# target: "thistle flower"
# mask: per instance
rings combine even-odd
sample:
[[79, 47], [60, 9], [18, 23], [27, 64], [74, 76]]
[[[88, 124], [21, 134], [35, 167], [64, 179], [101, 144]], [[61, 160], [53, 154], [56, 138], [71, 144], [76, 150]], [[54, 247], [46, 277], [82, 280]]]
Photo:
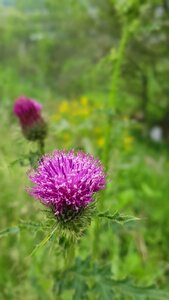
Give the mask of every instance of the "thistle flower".
[[55, 152], [42, 157], [42, 159], [36, 169], [31, 169], [28, 174], [29, 179], [34, 183], [34, 187], [28, 188], [28, 191], [33, 197], [38, 199], [43, 204], [48, 207], [52, 208], [52, 210], [57, 217], [74, 216], [78, 214], [82, 210], [88, 207], [88, 205], [94, 201], [94, 194], [100, 190], [104, 189], [106, 184], [106, 176], [102, 165], [100, 161], [95, 159], [91, 155], [80, 152], [75, 153], [73, 150], [69, 152], [56, 150]]
[[31, 141], [40, 140], [44, 140], [45, 137], [47, 132], [47, 128], [46, 124], [41, 115], [42, 105], [34, 100], [33, 100], [23, 96], [16, 100], [13, 110], [15, 114], [19, 119], [23, 133], [28, 140], [33, 140]]

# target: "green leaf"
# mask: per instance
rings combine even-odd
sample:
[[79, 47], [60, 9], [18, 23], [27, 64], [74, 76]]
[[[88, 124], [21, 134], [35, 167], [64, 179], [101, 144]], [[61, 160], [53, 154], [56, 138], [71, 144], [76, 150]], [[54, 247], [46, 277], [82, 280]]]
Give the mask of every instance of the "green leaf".
[[102, 299], [106, 300], [113, 299], [113, 287], [111, 275], [111, 270], [110, 266], [97, 266], [95, 265], [94, 281], [93, 291], [98, 297], [98, 299]]
[[113, 279], [112, 273], [110, 265], [102, 265], [97, 262], [93, 263], [92, 258], [88, 257], [87, 259], [83, 260], [77, 258], [74, 265], [69, 269], [56, 275], [57, 280], [56, 281], [55, 288], [57, 295], [61, 295], [66, 290], [74, 290], [73, 300], [83, 299], [87, 299], [88, 293], [95, 297], [90, 299], [108, 300], [113, 299], [125, 299], [129, 297], [134, 300], [169, 300], [169, 293], [162, 290], [158, 290], [155, 286], [136, 286], [130, 279], [118, 280]]
[[60, 273], [56, 272], [55, 276], [56, 280], [54, 288], [57, 296], [62, 295], [66, 290], [71, 291], [73, 290], [72, 300], [77, 300], [81, 299], [84, 300], [88, 299], [87, 294], [89, 290], [88, 281], [87, 283], [88, 277], [89, 272], [90, 273], [89, 268], [90, 270], [90, 263], [89, 259], [87, 259], [83, 261], [77, 258], [74, 265], [71, 267]]
[[153, 286], [142, 287], [140, 286], [136, 286], [128, 279], [124, 279], [126, 280], [118, 281], [113, 280], [113, 284], [121, 293], [125, 295], [129, 295], [133, 296], [135, 300], [141, 300], [139, 299], [148, 300], [168, 300], [169, 298], [169, 293], [166, 292], [162, 290], [160, 290]]
[[56, 225], [53, 230], [46, 235], [48, 236], [44, 236], [46, 237], [38, 244], [36, 246], [31, 253], [30, 256], [34, 255], [36, 252], [44, 246], [45, 246], [47, 242], [51, 239], [58, 227]]
[[88, 289], [88, 287], [84, 279], [85, 278], [77, 277], [76, 276], [76, 280], [74, 282], [74, 287], [75, 291], [73, 296], [73, 300], [77, 300], [81, 299], [83, 300], [87, 299], [87, 297], [86, 293]]
[[18, 234], [20, 232], [20, 228], [16, 226], [14, 227], [7, 228], [5, 229], [0, 231], [0, 238], [13, 234]]
[[112, 222], [117, 223], [122, 225], [126, 225], [124, 224], [135, 221], [140, 221], [140, 218], [132, 216], [120, 214], [118, 211], [113, 214], [109, 213], [109, 211], [105, 211], [107, 212], [99, 213], [98, 213], [97, 217], [105, 218], [112, 221]]
[[19, 224], [19, 227], [22, 228], [29, 228], [27, 229], [32, 228], [37, 229], [41, 228], [44, 228], [45, 226], [44, 225], [40, 223], [36, 223], [31, 221], [27, 221], [21, 220]]
[[25, 221], [21, 220], [18, 226], [11, 227], [4, 229], [0, 231], [0, 238], [5, 237], [12, 234], [17, 234], [23, 229], [31, 229], [31, 228], [35, 229], [44, 228], [44, 227], [41, 223], [37, 223], [29, 221]]

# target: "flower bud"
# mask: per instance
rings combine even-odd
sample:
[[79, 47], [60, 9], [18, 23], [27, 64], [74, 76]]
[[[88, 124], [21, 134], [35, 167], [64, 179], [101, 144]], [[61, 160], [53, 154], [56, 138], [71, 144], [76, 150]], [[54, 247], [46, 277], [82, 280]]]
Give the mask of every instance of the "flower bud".
[[41, 115], [42, 105], [37, 102], [33, 100], [23, 96], [18, 99], [15, 102], [13, 110], [15, 114], [19, 119], [23, 134], [29, 140], [33, 141], [40, 140], [44, 140], [46, 136], [47, 132], [47, 125], [42, 116]]

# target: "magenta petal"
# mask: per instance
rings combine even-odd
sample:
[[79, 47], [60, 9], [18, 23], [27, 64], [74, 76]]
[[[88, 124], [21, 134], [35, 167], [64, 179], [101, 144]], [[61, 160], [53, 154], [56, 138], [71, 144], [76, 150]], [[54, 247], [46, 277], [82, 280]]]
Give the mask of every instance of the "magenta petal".
[[42, 109], [42, 105], [34, 100], [27, 98], [24, 96], [23, 96], [16, 100], [16, 101], [14, 104], [13, 110], [15, 114], [19, 119], [23, 128], [27, 126], [29, 126], [36, 122], [38, 122], [40, 118], [41, 118], [40, 113]]
[[60, 214], [64, 211], [65, 207], [69, 207], [73, 210], [77, 211], [81, 208], [86, 206], [93, 201], [93, 195], [100, 190], [104, 189], [106, 184], [106, 177], [103, 166], [99, 160], [94, 159], [94, 157], [88, 154], [81, 152], [75, 153], [73, 150], [69, 152], [56, 150], [54, 153], [44, 156], [42, 160], [39, 164], [36, 170], [31, 169], [28, 175], [29, 178], [34, 184], [33, 188], [29, 188], [28, 192], [34, 197], [38, 199], [45, 205], [53, 208], [55, 214]]

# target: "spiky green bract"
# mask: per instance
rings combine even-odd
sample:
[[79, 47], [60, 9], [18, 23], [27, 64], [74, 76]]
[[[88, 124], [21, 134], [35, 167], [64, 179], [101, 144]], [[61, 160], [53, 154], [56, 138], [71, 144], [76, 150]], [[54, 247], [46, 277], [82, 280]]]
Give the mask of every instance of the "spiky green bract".
[[29, 222], [22, 221], [20, 225], [21, 229], [27, 228], [28, 229], [32, 229], [36, 232], [41, 231], [44, 233], [44, 237], [36, 246], [32, 251], [31, 255], [35, 254], [38, 250], [45, 246], [49, 241], [55, 241], [53, 245], [59, 249], [63, 249], [62, 250], [66, 260], [67, 259], [67, 255], [74, 246], [76, 242], [78, 242], [85, 232], [88, 226], [91, 222], [93, 218], [96, 213], [96, 208], [94, 202], [86, 207], [77, 212], [73, 216], [67, 212], [65, 218], [60, 216], [56, 218], [53, 213], [52, 209], [43, 211], [45, 213], [45, 217], [44, 221], [38, 224], [37, 223]]
[[95, 203], [91, 203], [85, 207], [83, 207], [79, 210], [77, 211], [73, 211], [66, 208], [65, 209], [62, 215], [57, 215], [56, 217], [53, 213], [52, 209], [51, 208], [51, 212], [48, 216], [49, 220], [53, 220], [51, 221], [57, 223], [57, 225], [59, 237], [66, 239], [68, 241], [76, 241], [80, 239], [83, 235], [90, 224], [92, 220], [96, 214], [96, 207]]
[[77, 240], [82, 237], [86, 230], [88, 226], [91, 222], [95, 212], [95, 205], [93, 204], [91, 204], [86, 207], [87, 208], [82, 208], [79, 212], [75, 214], [74, 218], [69, 218], [65, 221], [64, 219], [60, 220], [59, 221], [60, 228], [64, 236], [68, 238], [69, 237], [74, 240]]
[[36, 140], [42, 141], [46, 138], [47, 132], [47, 123], [42, 119], [40, 119], [40, 120], [33, 124], [32, 126], [23, 128], [23, 133], [26, 138], [31, 141], [38, 141]]

